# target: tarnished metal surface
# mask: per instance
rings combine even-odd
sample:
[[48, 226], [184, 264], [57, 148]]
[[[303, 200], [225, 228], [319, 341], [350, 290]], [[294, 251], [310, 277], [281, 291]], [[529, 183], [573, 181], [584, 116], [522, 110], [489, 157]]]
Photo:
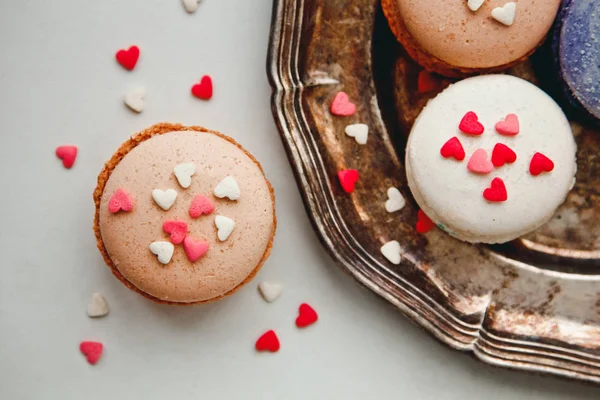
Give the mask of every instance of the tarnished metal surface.
[[[457, 349], [471, 352], [480, 359], [493, 364], [600, 382], [600, 134], [573, 123], [579, 145], [577, 185], [551, 223], [522, 239], [502, 246], [475, 246], [460, 242], [436, 229], [423, 237], [415, 232], [416, 206], [407, 187], [402, 161], [406, 136], [421, 108], [435, 93], [424, 95], [416, 94], [416, 78], [419, 67], [406, 58], [389, 33], [376, 0], [276, 0], [274, 8], [268, 71], [273, 90], [272, 109], [310, 217], [323, 244], [340, 265], [363, 285], [380, 295], [440, 340]], [[342, 118], [332, 116], [327, 109], [334, 95], [341, 90], [346, 91], [357, 106], [357, 115]], [[360, 184], [351, 196], [343, 192], [336, 179], [337, 170], [353, 167], [361, 172]], [[367, 145], [361, 147], [343, 134], [345, 125], [359, 122], [369, 124], [370, 132]], [[389, 186], [398, 187], [409, 202], [400, 212], [390, 214], [383, 208]], [[403, 262], [397, 266], [392, 265], [379, 253], [380, 246], [390, 240], [399, 240], [403, 251]], [[536, 76], [535, 62], [516, 66], [509, 72], [543, 85], [552, 81], [548, 77]]]

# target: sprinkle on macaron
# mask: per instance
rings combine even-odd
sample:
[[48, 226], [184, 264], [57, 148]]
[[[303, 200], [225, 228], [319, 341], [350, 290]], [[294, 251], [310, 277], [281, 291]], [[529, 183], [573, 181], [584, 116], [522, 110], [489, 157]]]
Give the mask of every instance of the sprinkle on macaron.
[[119, 187], [114, 193], [111, 197], [108, 204], [108, 208], [110, 213], [116, 213], [120, 211], [128, 212], [132, 210], [134, 205], [133, 200], [129, 194], [123, 189]]

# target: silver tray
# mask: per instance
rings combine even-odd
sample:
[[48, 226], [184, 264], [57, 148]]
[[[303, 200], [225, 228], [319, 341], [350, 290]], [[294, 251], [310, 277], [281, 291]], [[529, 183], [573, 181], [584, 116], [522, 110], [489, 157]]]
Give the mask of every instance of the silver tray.
[[[471, 245], [457, 241], [437, 229], [423, 236], [414, 231], [417, 208], [407, 187], [402, 163], [405, 140], [414, 119], [428, 99], [437, 94], [418, 95], [415, 81], [420, 68], [408, 58], [393, 38], [376, 0], [275, 0], [268, 63], [268, 74], [273, 89], [272, 110], [310, 217], [323, 244], [336, 261], [361, 284], [378, 294], [435, 337], [453, 348], [471, 353], [482, 361], [495, 365], [557, 375], [600, 383], [600, 134], [573, 121], [573, 128], [579, 145], [577, 185], [551, 222], [528, 236], [502, 246]], [[543, 47], [529, 60], [508, 72], [530, 80], [552, 93], [552, 78], [536, 71], [536, 59], [545, 57]], [[343, 118], [331, 116], [328, 109], [334, 95], [341, 90], [346, 91], [357, 105], [356, 116]], [[337, 170], [353, 167], [361, 172], [360, 184], [351, 196], [343, 192], [336, 178]], [[367, 146], [359, 146], [343, 134], [344, 126], [356, 122], [367, 123], [370, 130]], [[398, 187], [408, 201], [405, 208], [394, 214], [385, 212], [386, 189], [391, 186]], [[390, 240], [399, 240], [403, 250], [403, 262], [397, 266], [390, 264], [380, 253], [380, 246]]]

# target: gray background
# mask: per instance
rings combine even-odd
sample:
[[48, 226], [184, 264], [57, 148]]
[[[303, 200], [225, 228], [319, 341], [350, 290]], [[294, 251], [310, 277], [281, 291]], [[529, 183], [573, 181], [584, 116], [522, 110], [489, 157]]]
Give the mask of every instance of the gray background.
[[[320, 245], [304, 211], [298, 191], [270, 113], [270, 88], [264, 71], [271, 12], [271, 1], [204, 0], [195, 14], [187, 15], [178, 0], [26, 1], [0, 0], [0, 204], [0, 399], [380, 399], [588, 399], [600, 397], [599, 389], [571, 382], [493, 368], [443, 346], [376, 297], [362, 289], [337, 269]], [[91, 196], [100, 167], [129, 135], [160, 120], [202, 125], [232, 135], [260, 159], [276, 190], [279, 227], [273, 253], [256, 280], [228, 300], [201, 307], [174, 307], [155, 305], [123, 287], [102, 263], [91, 228], [94, 209]], [[139, 83], [148, 89], [145, 112], [136, 116], [121, 104], [126, 89]], [[258, 354], [253, 351], [254, 340], [269, 327], [278, 330], [283, 347], [278, 354]], [[107, 318], [92, 321], [84, 314], [88, 299], [94, 290], [104, 293], [113, 309]], [[293, 324], [298, 304], [308, 300], [322, 317], [316, 326], [299, 332]], [[276, 303], [266, 305], [256, 293], [256, 283], [264, 279], [282, 281], [286, 291]], [[143, 53], [134, 72], [123, 71], [114, 60], [116, 50], [136, 43]], [[79, 341], [101, 340], [107, 348], [97, 367], [88, 365], [78, 351]], [[215, 96], [205, 103], [189, 96], [190, 86], [207, 72], [214, 78]], [[55, 146], [72, 142], [81, 148], [74, 169], [64, 170], [54, 155]]]

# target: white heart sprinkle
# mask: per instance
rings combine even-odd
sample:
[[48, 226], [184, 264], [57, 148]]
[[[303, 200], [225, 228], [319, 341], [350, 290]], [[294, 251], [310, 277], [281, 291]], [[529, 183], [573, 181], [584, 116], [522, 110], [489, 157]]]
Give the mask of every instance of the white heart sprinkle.
[[491, 13], [492, 17], [501, 23], [507, 26], [511, 26], [514, 22], [516, 11], [516, 3], [512, 2], [508, 2], [502, 7], [498, 7], [493, 9]]
[[400, 264], [401, 260], [401, 249], [400, 245], [398, 241], [393, 240], [389, 242], [382, 246], [380, 250], [383, 255], [387, 259], [392, 263], [396, 265]]
[[181, 187], [188, 188], [191, 184], [191, 176], [195, 174], [196, 168], [195, 163], [185, 163], [177, 165], [174, 169], [174, 173]]
[[157, 205], [164, 210], [169, 210], [174, 203], [177, 197], [177, 192], [173, 189], [168, 189], [165, 191], [158, 189], [154, 189], [152, 192], [152, 196]]
[[468, 0], [468, 7], [471, 11], [475, 12], [476, 11], [481, 7], [485, 0]]
[[278, 283], [270, 282], [261, 282], [258, 286], [259, 291], [264, 300], [270, 303], [276, 300], [282, 294], [283, 290], [283, 285]]
[[226, 176], [214, 189], [214, 195], [219, 198], [227, 197], [231, 200], [235, 200], [239, 199], [241, 193], [238, 185], [235, 179], [231, 176]]
[[105, 298], [101, 294], [97, 293], [93, 293], [92, 298], [91, 298], [87, 308], [87, 313], [89, 317], [101, 317], [107, 315], [109, 312], [109, 307], [107, 302]]
[[143, 87], [138, 87], [131, 90], [125, 94], [124, 99], [124, 103], [132, 110], [138, 113], [142, 113], [144, 106], [144, 98], [146, 94], [146, 89]]
[[150, 244], [150, 250], [153, 254], [157, 255], [158, 261], [163, 264], [167, 264], [170, 262], [174, 252], [174, 246], [172, 243], [164, 241], [158, 241]]
[[392, 213], [401, 210], [405, 206], [406, 202], [401, 193], [398, 189], [394, 187], [390, 187], [387, 191], [388, 200], [386, 201], [385, 206], [387, 212]]
[[183, 5], [185, 9], [188, 13], [194, 13], [197, 9], [199, 5], [200, 1], [201, 0], [182, 0]]
[[350, 137], [354, 137], [357, 143], [363, 145], [367, 143], [369, 129], [367, 124], [353, 124], [346, 126], [345, 131], [346, 135]]
[[235, 224], [234, 220], [224, 216], [219, 215], [215, 217], [215, 224], [218, 230], [217, 235], [220, 241], [225, 241], [229, 237], [232, 232], [234, 228]]

